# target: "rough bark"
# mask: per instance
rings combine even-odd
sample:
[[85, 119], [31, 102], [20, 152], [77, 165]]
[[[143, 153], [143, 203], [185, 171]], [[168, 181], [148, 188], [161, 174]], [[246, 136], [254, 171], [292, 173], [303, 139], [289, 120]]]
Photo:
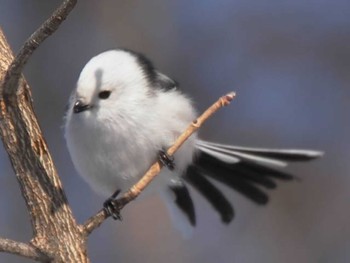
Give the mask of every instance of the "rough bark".
[[29, 87], [23, 76], [19, 77], [17, 92], [14, 94], [4, 92], [4, 80], [6, 73], [14, 58], [3, 33], [0, 28], [0, 130], [0, 134], [16, 175], [29, 212], [33, 231], [33, 238], [30, 242], [33, 247], [43, 254], [48, 256], [54, 262], [88, 262], [86, 251], [86, 238], [83, 232], [75, 220], [70, 209], [55, 167], [49, 153], [47, 145], [42, 135], [37, 119], [33, 110], [32, 99]]

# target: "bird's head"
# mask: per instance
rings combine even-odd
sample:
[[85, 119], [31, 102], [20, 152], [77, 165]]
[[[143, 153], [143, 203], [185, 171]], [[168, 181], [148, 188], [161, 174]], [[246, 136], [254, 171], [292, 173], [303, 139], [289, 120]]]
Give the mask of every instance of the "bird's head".
[[151, 86], [155, 80], [157, 74], [151, 62], [141, 54], [127, 50], [119, 49], [104, 52], [92, 58], [84, 67], [79, 77], [76, 90], [71, 99], [70, 104], [70, 109], [73, 114], [100, 114], [105, 111], [111, 112], [116, 111], [126, 108], [131, 109], [150, 95], [152, 90]]

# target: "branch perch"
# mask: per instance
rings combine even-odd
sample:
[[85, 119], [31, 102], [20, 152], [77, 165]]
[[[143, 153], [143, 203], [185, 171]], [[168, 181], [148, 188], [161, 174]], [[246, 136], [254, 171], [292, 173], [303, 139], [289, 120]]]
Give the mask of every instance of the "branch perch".
[[[167, 155], [172, 156], [188, 138], [202, 126], [204, 122], [218, 110], [224, 106], [228, 105], [233, 100], [236, 95], [234, 92], [231, 92], [221, 97], [211, 106], [199, 117], [191, 123], [188, 127], [177, 139], [171, 147], [167, 151]], [[115, 200], [114, 201], [115, 206], [118, 207], [119, 212], [127, 204], [131, 201], [135, 199], [150, 183], [159, 173], [163, 165], [159, 160], [153, 164], [141, 179], [134, 185], [121, 197]], [[106, 212], [102, 208], [98, 213], [87, 220], [83, 226], [86, 235], [88, 235], [95, 229], [102, 224], [103, 221], [109, 217]]]

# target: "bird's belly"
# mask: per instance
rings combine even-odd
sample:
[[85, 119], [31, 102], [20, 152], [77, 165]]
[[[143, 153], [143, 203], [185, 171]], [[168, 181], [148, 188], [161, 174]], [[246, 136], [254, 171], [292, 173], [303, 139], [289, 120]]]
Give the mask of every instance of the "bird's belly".
[[[112, 132], [110, 137], [106, 137], [106, 133], [102, 133], [95, 129], [87, 129], [86, 127], [78, 132], [73, 133], [71, 132], [66, 134], [67, 143], [73, 162], [78, 172], [89, 184], [95, 191], [105, 196], [109, 196], [117, 190], [125, 191], [140, 179], [145, 172], [157, 158], [157, 152], [152, 146], [150, 141], [141, 141], [137, 138], [128, 137], [124, 139]], [[91, 138], [99, 138], [98, 141]], [[130, 133], [128, 135], [133, 136]]]
[[[81, 173], [87, 181], [96, 191], [108, 196], [109, 196], [117, 190], [125, 191], [138, 181], [156, 159], [156, 154], [154, 150], [147, 149], [144, 147], [138, 147], [134, 144], [129, 147], [124, 146], [120, 148], [115, 144], [116, 149], [110, 145], [106, 145], [102, 148], [98, 150], [95, 149], [94, 154], [90, 159], [84, 161], [83, 167], [87, 167], [86, 171]], [[122, 150], [115, 150], [118, 148]]]
[[[107, 197], [114, 193], [117, 190], [126, 191], [141, 178], [152, 164], [157, 160], [159, 151], [164, 147], [166, 148], [171, 145], [172, 140], [166, 141], [159, 139], [171, 137], [144, 129], [140, 132], [141, 128], [135, 129], [129, 129], [128, 132], [118, 133], [117, 129], [110, 132], [106, 132], [106, 127], [100, 130], [101, 126], [95, 127], [84, 126], [80, 125], [79, 132], [69, 132], [69, 127], [66, 135], [67, 143], [73, 162], [80, 175], [84, 178], [95, 191], [100, 193]], [[192, 157], [196, 135], [192, 135], [184, 144], [175, 155], [175, 170], [171, 173], [165, 169], [151, 185], [147, 192], [157, 187], [158, 184], [164, 185], [175, 178], [181, 176], [184, 170], [192, 160]]]
[[[129, 147], [123, 145], [118, 152], [118, 145], [113, 146], [110, 144], [93, 150], [89, 149], [82, 149], [79, 151], [88, 151], [93, 153], [87, 158], [81, 159], [74, 163], [82, 176], [96, 192], [108, 197], [118, 189], [125, 192], [143, 176], [148, 169], [158, 158], [158, 150], [151, 147], [138, 147], [134, 144]], [[170, 184], [171, 181], [179, 178], [183, 171], [192, 160], [193, 144], [191, 139], [183, 145], [175, 155], [175, 171], [169, 171], [165, 166], [158, 177], [152, 182], [143, 195]], [[87, 145], [80, 145], [83, 147]]]

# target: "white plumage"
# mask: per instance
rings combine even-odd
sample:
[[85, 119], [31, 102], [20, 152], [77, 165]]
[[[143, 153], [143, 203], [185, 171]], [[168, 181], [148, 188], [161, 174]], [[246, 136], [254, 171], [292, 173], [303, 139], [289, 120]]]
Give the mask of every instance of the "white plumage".
[[[159, 151], [168, 148], [174, 141], [197, 116], [190, 99], [178, 90], [176, 82], [154, 69], [152, 64], [141, 54], [126, 50], [110, 50], [91, 59], [82, 70], [76, 88], [71, 96], [65, 123], [65, 136], [70, 154], [77, 171], [90, 184], [92, 188], [108, 197], [118, 189], [125, 191], [138, 181], [148, 168], [157, 160]], [[206, 198], [221, 215], [224, 222], [232, 221], [233, 210], [225, 198], [206, 177], [214, 173], [216, 168], [203, 170], [208, 163], [223, 164], [224, 169], [220, 175], [227, 173], [227, 179], [217, 178], [258, 203], [264, 203], [264, 193], [254, 186], [264, 179], [266, 185], [275, 183], [264, 172], [267, 166], [284, 167], [289, 160], [308, 160], [320, 156], [319, 152], [307, 150], [279, 150], [244, 148], [206, 142], [198, 139], [196, 133], [183, 145], [175, 155], [175, 170], [164, 169], [147, 190], [149, 192], [159, 189], [165, 193], [167, 202], [172, 201], [181, 209], [171, 214], [178, 214], [180, 210], [188, 217], [190, 225], [195, 225], [194, 207], [185, 183], [190, 183]], [[247, 169], [237, 170], [236, 164], [246, 163], [251, 171], [250, 164], [263, 168], [261, 173], [246, 176]], [[230, 182], [236, 177], [237, 182]], [[284, 179], [290, 179], [286, 174]]]

